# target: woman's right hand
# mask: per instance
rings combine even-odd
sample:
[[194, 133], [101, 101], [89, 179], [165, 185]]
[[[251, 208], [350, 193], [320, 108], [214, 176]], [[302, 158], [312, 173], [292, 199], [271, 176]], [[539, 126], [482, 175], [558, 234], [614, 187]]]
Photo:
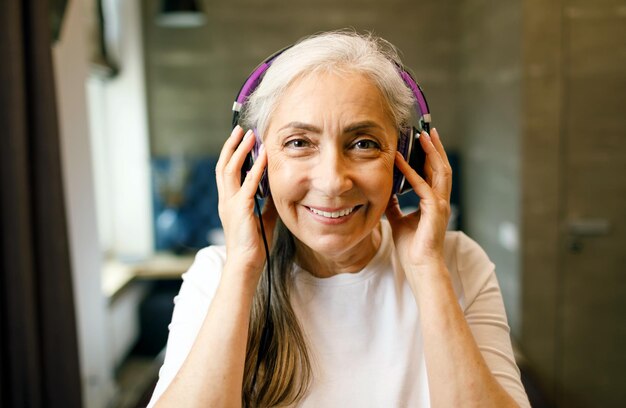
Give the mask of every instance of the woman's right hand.
[[[251, 129], [244, 135], [241, 126], [236, 126], [222, 148], [216, 167], [216, 177], [219, 199], [219, 215], [224, 229], [227, 255], [227, 263], [235, 268], [227, 268], [239, 271], [249, 284], [256, 288], [260, 276], [265, 262], [265, 252], [258, 218], [254, 210], [254, 198], [257, 188], [267, 164], [267, 155], [262, 145], [257, 160], [241, 184], [241, 169], [247, 155], [254, 145], [255, 137]], [[278, 215], [271, 199], [267, 198], [263, 211], [263, 221], [268, 244], [272, 243], [272, 236]]]

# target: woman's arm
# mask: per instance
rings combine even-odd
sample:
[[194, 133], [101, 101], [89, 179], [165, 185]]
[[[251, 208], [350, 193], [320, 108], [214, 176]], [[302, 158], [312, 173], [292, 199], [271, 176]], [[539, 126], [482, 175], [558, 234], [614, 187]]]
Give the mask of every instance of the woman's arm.
[[[255, 142], [252, 131], [248, 131], [244, 137], [242, 129], [237, 125], [225, 143], [216, 166], [216, 176], [219, 198], [219, 212], [225, 234], [226, 248], [226, 261], [223, 268], [219, 285], [192, 347], [175, 377], [156, 404], [160, 407], [226, 406], [239, 407], [242, 401], [242, 389], [251, 304], [265, 262], [265, 258], [258, 220], [254, 213], [254, 196], [267, 162], [267, 155], [262, 149], [255, 163], [242, 184], [240, 177], [243, 161]], [[268, 198], [263, 216], [267, 237], [270, 243], [277, 216], [270, 199]]]
[[158, 402], [155, 407], [192, 407], [221, 406], [236, 407], [241, 405], [242, 398], [241, 394], [251, 303], [255, 288], [245, 282], [238, 276], [245, 276], [241, 267], [227, 263], [224, 267], [220, 283], [195, 341], [186, 359], [176, 376]]
[[419, 307], [431, 401], [435, 407], [465, 406], [472, 407], [513, 407], [518, 406], [494, 377], [482, 356], [457, 300], [444, 259], [444, 241], [450, 210], [449, 203], [452, 179], [451, 168], [437, 131], [432, 129], [432, 138], [425, 132], [421, 133], [420, 144], [426, 154], [425, 172], [426, 180], [419, 176], [397, 152], [396, 164], [420, 198], [419, 210], [407, 215], [403, 214], [395, 197], [391, 198], [386, 214], [393, 231], [394, 240], [407, 278]]
[[514, 407], [518, 406], [492, 374], [479, 349], [457, 300], [447, 268], [443, 263], [411, 271], [411, 285], [419, 308], [424, 344], [424, 350], [429, 381], [431, 400], [434, 407], [462, 406], [467, 407]]

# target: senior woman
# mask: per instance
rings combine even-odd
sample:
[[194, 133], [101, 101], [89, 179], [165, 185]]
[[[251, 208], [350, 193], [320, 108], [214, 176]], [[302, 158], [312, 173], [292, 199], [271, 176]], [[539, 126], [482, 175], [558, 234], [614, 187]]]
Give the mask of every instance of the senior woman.
[[[278, 56], [244, 106], [242, 122], [248, 131], [237, 125], [225, 143], [216, 167], [220, 214], [226, 238], [225, 245], [202, 249], [184, 279], [173, 315], [165, 360], [150, 406], [190, 406], [425, 407], [500, 407], [529, 406], [513, 356], [503, 304], [493, 265], [479, 246], [460, 232], [445, 232], [450, 211], [451, 169], [437, 130], [422, 133], [418, 140], [427, 158], [422, 178], [398, 152], [398, 133], [409, 124], [415, 97], [399, 73], [400, 62], [392, 46], [377, 37], [333, 31], [304, 39]], [[266, 322], [268, 281], [261, 278], [266, 261], [260, 222], [254, 211], [254, 195], [266, 169], [270, 193], [261, 219], [272, 247], [270, 320]], [[420, 199], [418, 212], [403, 215], [393, 192], [394, 167], [401, 172]], [[240, 171], [257, 138], [263, 142], [256, 161], [241, 184]], [[263, 353], [258, 352], [265, 328], [267, 332]]]

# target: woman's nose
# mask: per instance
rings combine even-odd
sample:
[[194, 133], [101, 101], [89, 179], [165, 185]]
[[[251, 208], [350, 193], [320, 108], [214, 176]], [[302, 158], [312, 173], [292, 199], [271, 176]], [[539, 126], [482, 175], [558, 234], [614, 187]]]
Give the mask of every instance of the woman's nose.
[[333, 150], [324, 152], [319, 156], [319, 160], [316, 167], [311, 174], [314, 188], [328, 197], [333, 197], [340, 196], [351, 189], [353, 186], [353, 181], [351, 175], [351, 169], [347, 160], [341, 153]]

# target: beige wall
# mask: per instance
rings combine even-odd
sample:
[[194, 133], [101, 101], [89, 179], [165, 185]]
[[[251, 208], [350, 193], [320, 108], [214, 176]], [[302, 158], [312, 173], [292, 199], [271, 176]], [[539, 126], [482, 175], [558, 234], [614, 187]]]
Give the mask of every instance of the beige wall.
[[520, 0], [507, 0], [487, 2], [483, 0], [465, 0], [460, 9], [460, 56], [458, 68], [459, 72], [458, 128], [462, 136], [461, 146], [462, 158], [462, 197], [464, 228], [468, 234], [480, 243], [494, 262], [505, 302], [510, 325], [515, 336], [519, 334], [521, 318], [520, 311], [520, 279], [518, 234], [520, 214], [520, 164], [523, 159], [520, 153], [521, 109], [521, 91], [522, 27], [521, 4]]
[[204, 27], [192, 29], [172, 29], [156, 27], [154, 17], [159, 2], [144, 0], [144, 17], [150, 126], [153, 155], [167, 155], [181, 152], [191, 154], [217, 154], [229, 132], [233, 98], [250, 71], [268, 55], [303, 36], [324, 30], [353, 27], [359, 30], [371, 30], [395, 44], [403, 52], [405, 63], [414, 71], [432, 106], [434, 122], [445, 138], [449, 148], [457, 147], [460, 139], [456, 126], [456, 79], [455, 70], [457, 54], [456, 25], [456, 2], [451, 0], [420, 2], [408, 0], [380, 1], [376, 0], [304, 1], [270, 0], [266, 1], [244, 0], [220, 0], [204, 1], [208, 22]]
[[524, 31], [525, 35], [524, 54], [524, 121], [522, 146], [525, 160], [522, 170], [523, 208], [522, 225], [523, 303], [524, 316], [521, 341], [547, 392], [554, 393], [556, 375], [558, 287], [561, 283], [559, 279], [559, 198], [562, 79], [561, 70], [562, 49], [561, 2], [537, 0], [527, 0], [524, 5]]

